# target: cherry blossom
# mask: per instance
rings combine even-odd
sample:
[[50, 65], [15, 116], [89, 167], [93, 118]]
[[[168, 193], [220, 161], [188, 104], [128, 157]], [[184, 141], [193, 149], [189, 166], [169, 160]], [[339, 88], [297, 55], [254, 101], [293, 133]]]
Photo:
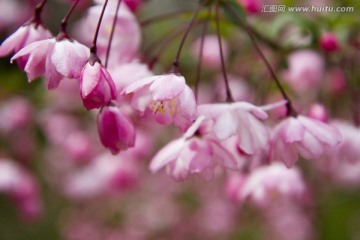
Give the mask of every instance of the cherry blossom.
[[163, 75], [153, 76], [137, 81], [126, 88], [122, 93], [131, 97], [131, 106], [142, 113], [148, 110], [152, 111], [153, 116], [157, 122], [163, 125], [168, 125], [173, 123], [183, 131], [187, 129], [194, 119], [196, 108], [196, 104], [194, 95], [191, 89], [186, 85], [184, 77], [173, 74], [165, 74]]
[[38, 77], [45, 74], [46, 83], [48, 89], [52, 89], [57, 87], [63, 78], [72, 78], [77, 79], [80, 77], [81, 69], [84, 67], [89, 56], [88, 48], [74, 40], [70, 40], [66, 38], [60, 40], [53, 38], [34, 42], [26, 46], [16, 53], [11, 59], [12, 62], [21, 57], [29, 57], [25, 65], [24, 70], [27, 74], [29, 83]]
[[236, 161], [232, 155], [221, 145], [217, 139], [209, 136], [197, 136], [197, 132], [205, 119], [204, 117], [199, 117], [194, 123], [186, 132], [183, 137], [173, 141], [168, 144], [155, 155], [150, 164], [150, 169], [153, 173], [158, 171], [165, 166], [167, 173], [177, 180], [185, 180], [189, 174], [200, 174], [205, 179], [212, 179], [214, 175], [214, 167], [221, 165], [232, 169], [236, 168]]
[[322, 156], [330, 148], [336, 147], [341, 141], [341, 135], [337, 128], [334, 127], [320, 121], [300, 115], [296, 117], [288, 117], [276, 126], [272, 134], [272, 149], [273, 159], [278, 159], [285, 163], [287, 167], [292, 167], [300, 156], [306, 159], [316, 159]]

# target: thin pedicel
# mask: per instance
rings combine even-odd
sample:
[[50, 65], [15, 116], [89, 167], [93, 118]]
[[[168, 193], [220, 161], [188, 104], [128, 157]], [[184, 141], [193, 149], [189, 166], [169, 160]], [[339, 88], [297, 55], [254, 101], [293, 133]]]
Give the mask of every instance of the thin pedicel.
[[293, 108], [292, 103], [290, 99], [283, 88], [275, 72], [268, 61], [264, 54], [261, 50], [257, 43], [255, 38], [251, 30], [247, 25], [248, 24], [244, 23], [237, 13], [234, 10], [228, 3], [224, 2], [224, 7], [229, 10], [232, 15], [236, 18], [241, 25], [244, 30], [248, 35], [256, 50], [257, 51], [264, 62], [267, 68], [274, 80], [283, 97], [287, 102], [286, 104], [287, 112], [287, 116], [292, 116], [296, 117], [297, 113], [295, 109]]
[[110, 52], [111, 47], [114, 34], [117, 20], [118, 18], [118, 14], [122, 0], [118, 0], [117, 6], [116, 8], [115, 15], [113, 21], [110, 35], [107, 49], [106, 54], [105, 65], [104, 63], [105, 68], [107, 68]]
[[219, 21], [220, 23], [219, 12], [219, 5], [217, 2], [216, 7], [216, 31], [219, 45], [220, 57], [221, 61], [222, 73], [224, 78], [226, 90], [226, 100], [227, 102], [231, 102], [235, 101], [233, 99], [229, 85], [228, 76], [227, 78], [226, 70], [223, 53], [222, 43], [220, 33], [220, 26]]

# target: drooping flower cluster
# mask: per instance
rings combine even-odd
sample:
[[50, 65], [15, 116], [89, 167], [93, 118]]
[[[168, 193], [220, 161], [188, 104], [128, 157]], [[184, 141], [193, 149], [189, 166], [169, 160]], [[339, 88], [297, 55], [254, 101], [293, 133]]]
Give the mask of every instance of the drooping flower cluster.
[[[196, 226], [219, 235], [231, 228], [236, 215], [228, 201], [232, 200], [237, 204], [251, 203], [252, 207], [261, 209], [264, 219], [279, 239], [285, 238], [281, 226], [290, 226], [298, 232], [301, 240], [311, 235], [310, 217], [303, 211], [312, 197], [307, 177], [297, 162], [305, 159], [314, 161], [302, 163], [312, 169], [341, 183], [353, 186], [360, 186], [359, 144], [359, 128], [348, 122], [333, 120], [334, 116], [349, 116], [351, 111], [327, 108], [333, 103], [331, 97], [343, 95], [348, 83], [342, 68], [330, 66], [336, 74], [329, 74], [328, 63], [316, 50], [298, 50], [296, 46], [285, 49], [281, 60], [287, 61], [287, 70], [278, 66], [283, 78], [278, 79], [271, 65], [278, 63], [267, 60], [266, 44], [275, 49], [286, 48], [275, 41], [271, 41], [246, 22], [244, 26], [256, 50], [253, 58], [245, 59], [241, 55], [253, 48], [238, 51], [233, 46], [238, 39], [219, 29], [234, 12], [233, 6], [242, 7], [255, 18], [260, 15], [261, 1], [210, 1], [206, 4], [200, 1], [199, 7], [185, 32], [171, 69], [166, 64], [154, 67], [154, 63], [162, 62], [161, 56], [151, 56], [152, 51], [164, 53], [171, 36], [159, 44], [145, 43], [141, 49], [142, 28], [153, 21], [138, 21], [135, 12], [143, 1], [95, 0], [75, 26], [73, 33], [66, 30], [69, 16], [75, 11], [78, 1], [70, 1], [73, 5], [62, 22], [59, 33], [54, 37], [39, 19], [39, 7], [34, 17], [3, 42], [0, 48], [0, 57], [14, 53], [10, 62], [17, 62], [21, 70], [25, 71], [29, 82], [41, 77], [45, 79], [49, 100], [37, 114], [33, 124], [46, 145], [44, 157], [48, 162], [46, 180], [67, 198], [73, 201], [109, 200], [137, 189], [154, 193], [160, 191], [169, 199], [175, 199], [187, 206], [176, 208], [171, 201], [153, 203], [161, 210], [163, 203], [171, 210], [163, 214], [168, 222], [155, 216], [151, 204], [146, 203], [139, 209], [129, 199], [128, 208], [114, 211], [121, 216], [128, 216], [123, 225], [139, 221], [148, 232], [163, 232], [171, 224], [180, 228], [180, 239], [189, 239], [186, 234], [190, 225], [199, 219], [206, 219]], [[25, 214], [37, 216], [41, 210], [36, 183], [22, 166], [12, 165], [9, 160], [1, 160], [0, 168], [0, 192], [19, 200], [19, 208]], [[25, 140], [25, 131], [18, 133], [32, 116], [26, 101], [13, 101], [0, 106], [0, 143], [12, 133]], [[196, 184], [187, 188], [172, 187], [159, 172], [164, 169], [169, 176], [178, 181], [189, 180], [191, 186], [193, 174], [209, 181], [216, 178], [215, 188], [226, 188], [227, 198], [222, 199], [218, 190], [200, 190]], [[187, 56], [196, 58], [183, 65], [180, 55], [191, 27], [204, 22], [203, 34], [194, 38], [192, 53]], [[340, 49], [336, 35], [324, 33], [316, 44], [329, 54]], [[127, 228], [113, 239], [146, 239], [150, 236]], [[273, 78], [283, 100], [268, 87], [267, 78]], [[352, 97], [354, 118], [359, 125], [356, 94]], [[26, 144], [14, 144], [10, 137], [9, 145], [15, 149], [26, 149]], [[189, 223], [179, 224], [180, 220], [173, 216], [182, 214], [189, 219]], [[221, 10], [223, 19], [219, 21], [218, 10], [213, 16], [211, 11], [214, 5]], [[196, 74], [186, 71], [195, 61], [198, 65]], [[270, 73], [261, 71], [259, 59], [264, 62]], [[196, 15], [204, 9], [209, 11], [208, 17]], [[85, 217], [84, 224], [92, 224], [88, 217], [79, 215], [73, 219]], [[196, 200], [187, 196], [199, 190]], [[196, 217], [186, 215], [197, 208]], [[82, 225], [85, 237], [90, 227]], [[219, 24], [214, 31], [209, 22]], [[149, 200], [141, 191], [139, 198]], [[238, 21], [236, 16], [231, 16], [230, 21]], [[66, 229], [67, 234], [78, 234]], [[279, 221], [272, 224], [271, 217]], [[206, 74], [200, 75], [203, 66]], [[9, 149], [10, 155], [17, 151]], [[216, 215], [224, 216], [220, 221]], [[209, 199], [209, 193], [216, 197]], [[119, 216], [105, 216], [111, 219]], [[208, 187], [208, 183], [200, 182]]]

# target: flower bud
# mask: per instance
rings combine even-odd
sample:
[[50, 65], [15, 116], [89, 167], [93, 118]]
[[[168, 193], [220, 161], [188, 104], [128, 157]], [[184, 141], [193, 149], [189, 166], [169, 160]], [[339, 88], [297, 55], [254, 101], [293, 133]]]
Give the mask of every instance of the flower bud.
[[337, 51], [339, 48], [339, 44], [336, 36], [334, 33], [328, 32], [323, 34], [320, 39], [320, 44], [323, 50], [327, 52]]
[[123, 113], [120, 109], [114, 106], [105, 106], [100, 112], [98, 116], [97, 122], [98, 126], [98, 130], [101, 142], [104, 146], [110, 149], [113, 154], [117, 153], [121, 150], [125, 150], [129, 147], [133, 147], [135, 143], [135, 129], [129, 117]]
[[80, 93], [83, 103], [87, 110], [95, 108], [99, 108], [108, 104], [111, 100], [116, 99], [116, 88], [114, 83], [110, 75], [106, 69], [98, 62], [96, 62], [92, 65], [88, 62], [83, 69], [81, 73], [80, 80]]

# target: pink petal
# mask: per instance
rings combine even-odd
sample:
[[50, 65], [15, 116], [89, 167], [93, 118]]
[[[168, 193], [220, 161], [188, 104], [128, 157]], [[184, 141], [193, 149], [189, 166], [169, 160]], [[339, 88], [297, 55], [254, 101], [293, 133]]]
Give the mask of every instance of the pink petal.
[[0, 56], [5, 56], [10, 54], [11, 52], [19, 50], [18, 48], [23, 45], [29, 33], [29, 27], [23, 26], [18, 29], [3, 42], [0, 47]]
[[144, 112], [151, 102], [152, 100], [151, 96], [147, 88], [142, 88], [144, 89], [139, 90], [134, 93], [132, 98], [131, 101], [131, 106], [137, 110], [143, 112]]
[[150, 76], [137, 81], [131, 84], [126, 88], [125, 89], [123, 93], [128, 94], [133, 93], [141, 89], [142, 88], [147, 87], [145, 86], [149, 85], [155, 80], [161, 77], [159, 76]]
[[172, 176], [175, 180], [181, 181], [185, 180], [188, 176], [189, 172], [187, 167], [188, 165], [182, 160], [185, 160], [179, 157], [178, 159], [168, 165], [166, 171], [167, 169], [167, 174]]
[[291, 117], [287, 120], [288, 122], [288, 124], [286, 129], [283, 129], [286, 131], [284, 136], [286, 140], [286, 142], [292, 143], [293, 142], [302, 141], [304, 134], [305, 130], [303, 126], [299, 120], [295, 118]]
[[59, 73], [66, 77], [71, 78], [80, 78], [81, 71], [86, 64], [88, 59], [89, 54], [89, 50], [83, 45], [75, 41], [71, 42], [68, 40], [63, 40], [58, 42], [54, 45], [54, 49], [51, 55], [51, 60]]
[[47, 57], [46, 61], [45, 70], [46, 68], [45, 77], [48, 89], [52, 89], [57, 88], [60, 82], [63, 77], [56, 69], [49, 57]]
[[184, 89], [184, 91], [182, 91], [178, 97], [177, 104], [177, 108], [174, 117], [174, 124], [180, 128], [182, 132], [186, 131], [186, 130], [193, 121], [195, 119], [196, 111], [196, 102], [195, 97], [192, 90], [186, 85]]
[[275, 150], [274, 148], [275, 154], [275, 160], [279, 160], [281, 161], [289, 168], [295, 165], [295, 164], [298, 159], [298, 154], [294, 146], [290, 143], [286, 143], [281, 140], [278, 140], [275, 144]]
[[220, 144], [216, 141], [211, 140], [211, 144], [213, 151], [214, 157], [219, 160], [222, 165], [230, 169], [236, 169], [237, 167], [237, 162], [234, 156], [229, 152]]
[[202, 115], [208, 118], [213, 119], [217, 117], [219, 115], [226, 111], [229, 111], [230, 109], [230, 108], [229, 104], [202, 104], [197, 106], [197, 115], [200, 116]]
[[98, 84], [100, 80], [100, 76], [101, 72], [100, 69], [101, 67], [99, 63], [97, 62], [92, 66], [91, 67], [90, 63], [86, 64], [82, 71], [81, 78], [81, 88], [82, 96], [85, 97], [89, 95], [94, 89]]
[[341, 135], [337, 128], [334, 127], [320, 121], [308, 118], [303, 116], [299, 116], [298, 118], [299, 120], [310, 133], [320, 141], [332, 147], [335, 147], [341, 140]]
[[215, 136], [220, 139], [223, 140], [229, 137], [235, 133], [238, 126], [238, 121], [234, 118], [233, 114], [229, 111], [226, 111], [224, 112], [216, 118], [215, 123], [213, 129]]
[[[309, 132], [305, 132], [304, 137], [302, 142], [297, 144], [299, 152], [304, 158], [309, 159], [316, 158], [320, 156], [324, 151], [324, 147], [322, 143], [318, 140], [311, 134]], [[301, 151], [303, 152], [300, 153], [300, 150]]]
[[188, 129], [184, 134], [183, 137], [186, 139], [192, 137], [199, 128], [200, 126], [206, 118], [203, 116], [201, 116], [196, 119], [196, 120]]
[[[12, 62], [18, 58], [21, 57], [31, 54], [35, 54], [35, 51], [39, 49], [41, 50], [41, 53], [45, 54], [50, 46], [55, 43], [55, 40], [53, 39], [47, 39], [45, 40], [37, 41], [30, 44], [23, 48], [18, 52], [11, 58], [11, 62]], [[36, 55], [40, 55], [38, 54], [36, 54]]]
[[242, 109], [250, 112], [258, 118], [261, 119], [266, 119], [268, 116], [266, 112], [259, 107], [254, 106], [254, 105], [247, 102], [236, 102], [232, 104], [231, 103], [231, 108], [234, 109]]
[[166, 74], [158, 78], [151, 84], [150, 89], [151, 94], [155, 102], [156, 101], [165, 101], [170, 100], [174, 98], [180, 94], [184, 89], [186, 85], [185, 82], [185, 78], [182, 76], [178, 76], [174, 74]]
[[151, 161], [150, 165], [149, 167], [152, 172], [156, 172], [160, 170], [163, 167], [172, 161], [176, 160], [184, 146], [185, 142], [184, 138], [180, 138], [171, 142], [159, 151], [154, 157]]

